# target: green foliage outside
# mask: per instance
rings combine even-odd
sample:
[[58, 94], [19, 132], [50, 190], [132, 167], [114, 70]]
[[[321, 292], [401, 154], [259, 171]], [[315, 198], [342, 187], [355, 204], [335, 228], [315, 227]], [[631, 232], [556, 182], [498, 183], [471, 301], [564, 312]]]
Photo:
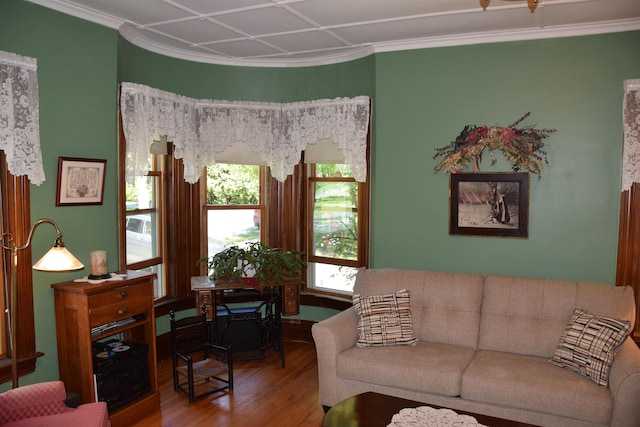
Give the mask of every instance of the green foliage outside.
[[352, 177], [351, 166], [344, 164], [316, 164], [316, 176], [321, 177]]
[[259, 174], [259, 166], [247, 165], [216, 164], [207, 167], [207, 192], [206, 196], [207, 204], [212, 205], [230, 205], [259, 204], [260, 185]]
[[[317, 182], [314, 203], [314, 253], [319, 256], [356, 260], [357, 258], [358, 228], [357, 202], [358, 196], [358, 187], [356, 183], [348, 182]], [[351, 171], [349, 166], [341, 164], [321, 164], [316, 167], [316, 176], [323, 177], [351, 177]]]

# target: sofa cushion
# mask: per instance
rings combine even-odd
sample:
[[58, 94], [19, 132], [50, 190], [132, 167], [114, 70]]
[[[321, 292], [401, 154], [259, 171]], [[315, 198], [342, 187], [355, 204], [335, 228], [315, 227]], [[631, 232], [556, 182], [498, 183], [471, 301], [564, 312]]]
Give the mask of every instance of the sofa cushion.
[[473, 356], [475, 350], [465, 347], [434, 343], [425, 343], [420, 341], [414, 346], [352, 348], [343, 352], [338, 355], [336, 371], [338, 377], [375, 384], [449, 396], [458, 396], [460, 392], [460, 383], [463, 373]]
[[543, 279], [535, 279], [496, 275], [486, 276], [478, 349], [490, 350], [552, 358], [561, 336], [575, 309], [579, 307], [598, 314], [623, 320], [635, 320], [634, 298], [632, 289], [628, 287], [616, 287], [593, 283]]
[[608, 385], [609, 370], [614, 358], [614, 352], [622, 343], [630, 332], [631, 326], [629, 321], [623, 321], [602, 316], [597, 316], [580, 309], [576, 309], [562, 336], [551, 360], [554, 365], [567, 368], [589, 378], [597, 384], [604, 386]]
[[584, 377], [550, 364], [546, 358], [489, 351], [478, 351], [462, 377], [461, 398], [470, 400], [508, 407], [517, 408], [583, 420], [590, 423], [608, 424], [611, 420], [613, 404], [612, 396], [608, 388], [601, 387]]
[[380, 295], [364, 296], [357, 294], [353, 295], [353, 305], [359, 317], [357, 329], [358, 333], [357, 347], [401, 345], [411, 345], [417, 342], [413, 333], [409, 291], [404, 289], [393, 293]]
[[364, 295], [373, 295], [394, 292], [403, 289], [409, 289], [411, 296], [411, 309], [414, 334], [418, 340], [477, 348], [484, 279], [482, 275], [431, 271], [392, 269], [367, 269], [363, 268], [358, 271], [354, 287], [354, 293]]

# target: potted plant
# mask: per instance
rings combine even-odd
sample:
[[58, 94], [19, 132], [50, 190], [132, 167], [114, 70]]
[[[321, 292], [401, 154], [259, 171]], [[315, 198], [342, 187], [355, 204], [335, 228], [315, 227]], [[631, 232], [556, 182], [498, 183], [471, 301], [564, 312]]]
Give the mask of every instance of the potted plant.
[[210, 273], [210, 278], [214, 281], [236, 282], [244, 280], [253, 286], [261, 290], [267, 287], [282, 283], [286, 277], [296, 276], [306, 264], [302, 258], [303, 252], [295, 250], [284, 251], [278, 248], [272, 248], [265, 245], [261, 242], [250, 242], [243, 247], [233, 245], [202, 261], [206, 262]]

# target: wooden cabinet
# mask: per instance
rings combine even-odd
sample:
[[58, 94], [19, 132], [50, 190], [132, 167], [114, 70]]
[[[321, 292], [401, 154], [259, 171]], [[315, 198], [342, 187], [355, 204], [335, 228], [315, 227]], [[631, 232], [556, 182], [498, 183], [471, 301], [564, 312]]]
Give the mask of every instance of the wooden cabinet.
[[[147, 346], [147, 366], [150, 390], [131, 402], [110, 412], [110, 419], [113, 427], [132, 425], [150, 413], [160, 409], [160, 399], [157, 376], [155, 319], [154, 314], [154, 274], [127, 271], [123, 279], [94, 284], [72, 281], [53, 284], [54, 293], [59, 372], [60, 378], [65, 384], [67, 391], [79, 394], [82, 402], [86, 403], [95, 401], [96, 391], [94, 381], [94, 354], [93, 347], [112, 338]], [[96, 329], [107, 324], [108, 328]]]

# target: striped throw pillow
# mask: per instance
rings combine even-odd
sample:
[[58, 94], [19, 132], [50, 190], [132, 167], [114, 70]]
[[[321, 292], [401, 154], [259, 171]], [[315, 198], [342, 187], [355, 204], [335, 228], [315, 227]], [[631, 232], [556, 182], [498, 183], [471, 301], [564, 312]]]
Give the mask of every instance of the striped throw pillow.
[[576, 309], [562, 335], [558, 345], [551, 360], [552, 364], [569, 369], [587, 377], [601, 386], [608, 386], [609, 369], [614, 359], [614, 352], [624, 341], [630, 332], [631, 326], [630, 322], [618, 320], [592, 314], [580, 309]]
[[411, 345], [418, 342], [413, 333], [410, 303], [410, 293], [406, 288], [395, 293], [371, 296], [363, 296], [357, 293], [353, 297], [353, 305], [359, 317], [357, 329], [358, 335], [357, 347], [405, 345]]

